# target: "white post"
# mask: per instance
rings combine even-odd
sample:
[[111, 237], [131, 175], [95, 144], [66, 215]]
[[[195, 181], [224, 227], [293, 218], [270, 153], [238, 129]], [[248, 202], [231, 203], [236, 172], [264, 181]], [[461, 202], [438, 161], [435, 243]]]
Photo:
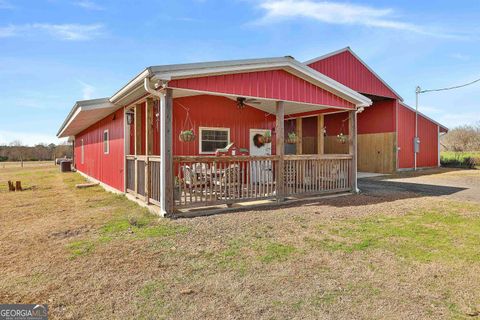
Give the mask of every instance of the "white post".
[[351, 182], [352, 180], [352, 192], [359, 193], [357, 178], [357, 110], [353, 110], [349, 112], [349, 153], [352, 157]]
[[161, 183], [161, 198], [160, 202], [161, 206], [161, 215], [164, 216], [173, 212], [174, 206], [174, 198], [173, 194], [174, 190], [173, 181], [173, 160], [172, 137], [172, 127], [173, 105], [173, 94], [172, 89], [166, 88], [164, 93], [163, 93], [160, 98], [161, 130], [160, 129], [161, 139], [161, 175], [160, 179]]
[[161, 163], [160, 178], [160, 194], [161, 192], [160, 200], [160, 212], [163, 217], [166, 213], [165, 202], [165, 187], [166, 183], [165, 177], [166, 177], [165, 173], [166, 165], [165, 167], [166, 150], [164, 146], [166, 145], [165, 124], [166, 109], [165, 106], [165, 94], [162, 92], [160, 96], [160, 103], [159, 107], [160, 119], [160, 158]]

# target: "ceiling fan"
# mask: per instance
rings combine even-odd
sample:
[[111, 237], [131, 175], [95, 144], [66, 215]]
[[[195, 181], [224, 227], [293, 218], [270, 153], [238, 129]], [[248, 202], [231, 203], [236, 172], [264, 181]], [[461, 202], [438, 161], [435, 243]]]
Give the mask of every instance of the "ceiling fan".
[[261, 102], [255, 99], [248, 99], [244, 97], [237, 97], [236, 102], [237, 102], [237, 106], [239, 109], [243, 109], [245, 108], [247, 104], [260, 104]]

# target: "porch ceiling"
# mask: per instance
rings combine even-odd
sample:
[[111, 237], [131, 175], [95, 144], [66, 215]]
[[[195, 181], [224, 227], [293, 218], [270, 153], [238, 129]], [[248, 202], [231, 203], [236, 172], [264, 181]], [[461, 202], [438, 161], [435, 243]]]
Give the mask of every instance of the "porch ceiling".
[[[285, 114], [289, 115], [307, 112], [317, 111], [326, 109], [330, 109], [333, 107], [329, 106], [316, 105], [305, 103], [289, 102], [285, 102]], [[248, 99], [252, 99], [254, 101], [246, 104], [252, 107], [263, 111], [271, 114], [275, 114], [276, 106], [276, 100], [265, 99], [254, 97], [249, 97], [241, 96]], [[234, 95], [205, 93], [196, 91], [192, 91], [184, 89], [173, 89], [173, 98], [177, 98], [207, 94], [212, 95], [222, 96], [230, 99], [236, 101], [238, 96]]]

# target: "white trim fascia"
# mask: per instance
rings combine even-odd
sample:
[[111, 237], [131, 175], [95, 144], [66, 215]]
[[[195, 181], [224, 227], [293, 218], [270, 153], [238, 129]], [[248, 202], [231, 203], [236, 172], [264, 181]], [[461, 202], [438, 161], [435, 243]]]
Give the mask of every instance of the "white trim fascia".
[[317, 62], [336, 55], [347, 51], [349, 52], [363, 65], [379, 80], [389, 89], [402, 101], [404, 101], [404, 100], [388, 83], [384, 80], [369, 66], [349, 47], [345, 47], [345, 48], [340, 49], [330, 53], [314, 58], [304, 62], [305, 65], [309, 65], [313, 63]]
[[57, 137], [62, 137], [63, 133], [80, 113], [79, 112], [105, 108], [116, 107], [108, 98], [99, 98], [101, 99], [81, 100], [76, 102], [67, 116], [57, 133]]
[[[431, 118], [420, 112], [418, 112], [418, 116], [419, 115], [435, 124], [440, 127], [446, 129], [448, 132], [449, 128], [439, 123]], [[412, 107], [411, 107], [405, 103], [400, 101], [399, 103], [403, 106], [410, 110], [414, 112], [416, 112], [416, 110]]]
[[139, 82], [143, 87], [143, 81], [146, 77], [151, 75], [150, 69], [146, 67], [146, 69], [142, 71], [142, 72], [132, 79], [124, 86], [114, 94], [111, 96], [110, 101], [113, 103], [117, 102], [122, 98], [134, 87], [139, 85]]
[[231, 142], [231, 131], [229, 127], [198, 127], [198, 132], [199, 132], [198, 136], [199, 146], [199, 154], [206, 155], [211, 154], [215, 154], [215, 150], [214, 152], [208, 152], [202, 151], [202, 135], [201, 137], [202, 130], [209, 130], [226, 131], [228, 132], [228, 136], [227, 147]]

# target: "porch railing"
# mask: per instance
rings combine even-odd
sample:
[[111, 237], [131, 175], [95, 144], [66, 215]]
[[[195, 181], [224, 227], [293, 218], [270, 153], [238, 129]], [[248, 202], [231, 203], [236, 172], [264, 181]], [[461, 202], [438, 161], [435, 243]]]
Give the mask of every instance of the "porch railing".
[[[174, 156], [174, 203], [177, 208], [186, 207], [205, 206], [219, 204], [230, 204], [249, 200], [274, 198], [277, 192], [276, 175], [282, 170], [278, 170], [279, 160], [278, 156], [265, 156], [261, 157], [249, 156], [221, 157], [183, 156]], [[346, 191], [351, 189], [352, 156], [348, 155], [289, 155], [284, 157], [284, 189], [285, 195], [317, 194]]]
[[152, 203], [158, 205], [160, 204], [160, 156], [128, 155], [126, 157], [126, 186], [127, 192], [141, 199], [146, 202]]
[[349, 155], [289, 155], [285, 157], [284, 168], [284, 177], [285, 191], [287, 195], [293, 195], [313, 193], [317, 194], [322, 193], [346, 191], [351, 189], [351, 181], [352, 157]]

